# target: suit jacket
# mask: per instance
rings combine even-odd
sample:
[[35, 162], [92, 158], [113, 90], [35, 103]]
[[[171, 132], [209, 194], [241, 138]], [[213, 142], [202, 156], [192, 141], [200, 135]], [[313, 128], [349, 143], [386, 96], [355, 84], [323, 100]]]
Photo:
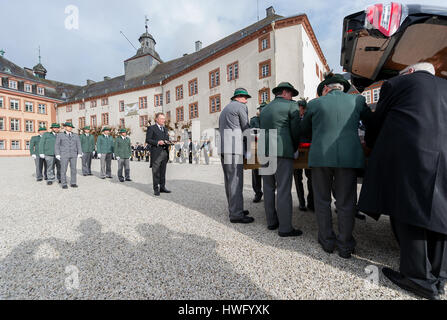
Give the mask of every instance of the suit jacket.
[[153, 160], [157, 159], [162, 153], [163, 152], [168, 152], [169, 148], [169, 146], [159, 146], [158, 143], [161, 140], [168, 140], [168, 142], [170, 138], [169, 136], [168, 131], [164, 126], [163, 131], [159, 128], [157, 124], [148, 127], [146, 137], [146, 143], [150, 146], [151, 160], [151, 167], [153, 163]]
[[80, 137], [81, 145], [83, 153], [90, 153], [94, 151], [95, 149], [95, 140], [93, 135], [91, 134], [90, 133], [88, 137], [86, 134], [82, 134]]
[[359, 202], [360, 210], [378, 219], [381, 214], [389, 215], [398, 221], [447, 235], [447, 85], [447, 80], [436, 77], [427, 72], [419, 71], [412, 74], [395, 77], [384, 83], [381, 90], [380, 98], [370, 124], [366, 126], [366, 141], [373, 149], [369, 159]]
[[359, 121], [363, 120], [367, 122], [372, 112], [367, 105], [364, 97], [360, 95], [353, 95], [345, 93], [339, 90], [333, 90], [325, 96], [313, 100], [308, 103], [307, 111], [300, 125], [301, 129], [299, 133], [303, 136], [312, 133], [312, 144], [309, 153], [309, 167], [356, 168], [364, 168], [365, 164], [365, 158], [358, 132]]
[[39, 150], [40, 154], [43, 154], [47, 156], [54, 156], [55, 154], [55, 146], [56, 138], [58, 134], [51, 132], [46, 132], [42, 137], [40, 140], [39, 145]]
[[71, 138], [68, 133], [61, 133], [57, 135], [55, 145], [55, 155], [59, 155], [63, 158], [73, 158], [79, 156], [77, 155], [82, 155], [82, 149], [79, 136], [77, 134], [71, 133]]
[[107, 139], [104, 135], [100, 135], [97, 140], [97, 153], [100, 154], [109, 154], [114, 152], [114, 138], [109, 135]]
[[130, 138], [126, 137], [124, 140], [121, 136], [115, 139], [114, 150], [115, 155], [116, 157], [120, 157], [122, 159], [128, 159], [130, 158], [132, 153], [131, 144]]
[[[219, 127], [221, 143], [220, 142], [219, 154], [231, 154], [244, 155], [243, 138], [242, 134], [245, 130], [249, 129], [248, 114], [248, 109], [246, 105], [237, 101], [233, 101], [225, 107], [221, 113], [219, 119]], [[227, 149], [224, 148], [225, 144], [225, 130], [230, 130], [237, 139], [236, 143], [228, 142]]]
[[296, 102], [292, 100], [287, 100], [277, 96], [271, 103], [264, 107], [260, 115], [260, 129], [266, 129], [265, 142], [266, 140], [265, 151], [268, 156], [269, 154], [269, 130], [273, 129], [277, 129], [277, 156], [280, 157], [293, 159], [298, 146], [299, 138], [299, 123], [300, 119], [298, 106]]
[[39, 135], [35, 136], [33, 136], [30, 141], [30, 155], [36, 155], [38, 158], [40, 154], [39, 149], [39, 145], [41, 138], [41, 136]]

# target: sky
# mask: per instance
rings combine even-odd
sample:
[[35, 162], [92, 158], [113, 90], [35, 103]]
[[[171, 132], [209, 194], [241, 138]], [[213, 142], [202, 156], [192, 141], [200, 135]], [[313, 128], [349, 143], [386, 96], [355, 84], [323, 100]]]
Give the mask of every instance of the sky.
[[[41, 48], [42, 63], [48, 71], [47, 78], [83, 86], [87, 79], [102, 81], [104, 76], [115, 77], [124, 74], [124, 60], [134, 55], [136, 51], [122, 35], [121, 30], [135, 46], [139, 48], [138, 38], [144, 32], [145, 14], [149, 20], [149, 31], [157, 41], [156, 50], [165, 62], [180, 57], [184, 54], [194, 52], [196, 40], [201, 40], [204, 47], [257, 21], [257, 15], [261, 20], [266, 16], [266, 7], [273, 6], [277, 14], [288, 17], [303, 13], [307, 14], [330, 68], [340, 72], [340, 53], [343, 17], [365, 9], [370, 5], [381, 1], [351, 0], [224, 0], [88, 0], [0, 0], [0, 10], [3, 28], [0, 34], [0, 48], [6, 52], [4, 57], [23, 67], [32, 67], [38, 63], [38, 46]], [[78, 28], [66, 28], [73, 11], [65, 11], [74, 5], [78, 10]], [[418, 0], [419, 4], [447, 6], [447, 0]], [[400, 3], [415, 3], [416, 1], [401, 0]]]

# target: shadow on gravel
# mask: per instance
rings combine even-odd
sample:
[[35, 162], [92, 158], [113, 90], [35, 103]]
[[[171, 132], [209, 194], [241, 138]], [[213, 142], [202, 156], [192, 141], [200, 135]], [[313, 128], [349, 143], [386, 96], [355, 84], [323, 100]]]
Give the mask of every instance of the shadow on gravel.
[[[145, 240], [135, 245], [116, 233], [108, 232], [103, 234], [100, 223], [92, 218], [82, 222], [77, 228], [81, 235], [77, 241], [71, 242], [53, 238], [24, 242], [15, 248], [10, 254], [0, 261], [0, 299], [273, 299], [268, 294], [253, 284], [248, 277], [236, 273], [233, 267], [219, 257], [216, 251], [217, 242], [198, 236], [175, 232], [160, 225], [141, 224], [137, 227], [137, 231]], [[76, 279], [80, 280], [78, 288]]]
[[[276, 232], [268, 231], [266, 225], [264, 206], [263, 202], [256, 204], [252, 203], [252, 194], [245, 194], [245, 207], [255, 219], [255, 223], [251, 225], [236, 225], [229, 223], [226, 198], [223, 185], [212, 184], [203, 182], [188, 180], [167, 180], [167, 188], [171, 190], [173, 194], [162, 194], [160, 198], [199, 212], [219, 222], [228, 226], [262, 244], [285, 250], [295, 251], [321, 261], [343, 271], [349, 271], [359, 277], [367, 279], [368, 275], [364, 269], [370, 265], [378, 267], [389, 266], [398, 270], [399, 248], [392, 234], [388, 218], [383, 218], [378, 222], [368, 218], [364, 221], [356, 220], [354, 235], [357, 241], [356, 254], [349, 260], [341, 259], [337, 253], [330, 255], [325, 253], [318, 244], [317, 237], [318, 232], [316, 218], [314, 212], [301, 212], [295, 207], [293, 221], [295, 227], [300, 229], [305, 233], [302, 237], [291, 239], [284, 239], [277, 236]], [[159, 198], [153, 195], [152, 184], [144, 184], [133, 182], [121, 183], [114, 178], [111, 182], [135, 189], [147, 194], [148, 197]], [[337, 234], [337, 216], [334, 212], [334, 229]]]

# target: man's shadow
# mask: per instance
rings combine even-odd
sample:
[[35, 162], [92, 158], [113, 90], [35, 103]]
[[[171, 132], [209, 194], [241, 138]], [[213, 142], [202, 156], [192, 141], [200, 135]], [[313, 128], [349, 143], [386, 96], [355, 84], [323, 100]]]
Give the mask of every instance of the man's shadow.
[[194, 235], [173, 231], [161, 225], [144, 224], [137, 226], [138, 233], [144, 240], [134, 244], [122, 236], [112, 232], [102, 233], [100, 223], [94, 219], [89, 219], [82, 222], [77, 229], [82, 235], [74, 242], [53, 238], [23, 242], [12, 250], [0, 263], [0, 299], [7, 299], [194, 299], [272, 299], [272, 297], [254, 284], [247, 276], [236, 273], [234, 267], [220, 257], [216, 251], [217, 243], [212, 240]]

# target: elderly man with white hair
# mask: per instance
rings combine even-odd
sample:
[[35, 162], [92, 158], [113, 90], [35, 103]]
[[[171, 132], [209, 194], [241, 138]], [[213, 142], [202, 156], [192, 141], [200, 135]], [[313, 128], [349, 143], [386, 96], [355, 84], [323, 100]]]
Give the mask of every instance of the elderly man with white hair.
[[400, 273], [387, 268], [383, 268], [384, 275], [399, 287], [429, 299], [439, 299], [439, 295], [444, 294], [444, 285], [447, 279], [447, 118], [447, 80], [436, 77], [433, 65], [426, 63], [418, 63], [403, 70], [400, 76], [390, 79], [383, 84], [379, 101], [370, 125], [367, 129], [365, 139], [372, 152], [369, 161], [359, 202], [360, 210], [377, 219], [383, 214], [390, 216], [394, 232], [400, 245]]
[[[318, 226], [318, 241], [325, 252], [332, 253], [337, 246], [340, 257], [349, 259], [354, 251], [356, 244], [353, 234], [355, 220], [357, 200], [357, 169], [365, 167], [365, 158], [358, 131], [359, 121], [363, 120], [366, 125], [371, 113], [363, 96], [347, 94], [351, 84], [341, 75], [330, 73], [318, 88], [318, 94], [320, 98], [312, 100], [308, 104], [307, 111], [300, 125], [300, 136], [312, 134], [312, 143], [309, 153], [309, 166], [312, 170], [312, 183], [314, 194], [314, 203]], [[332, 223], [331, 194], [333, 186], [338, 216], [338, 236], [334, 233]]]

